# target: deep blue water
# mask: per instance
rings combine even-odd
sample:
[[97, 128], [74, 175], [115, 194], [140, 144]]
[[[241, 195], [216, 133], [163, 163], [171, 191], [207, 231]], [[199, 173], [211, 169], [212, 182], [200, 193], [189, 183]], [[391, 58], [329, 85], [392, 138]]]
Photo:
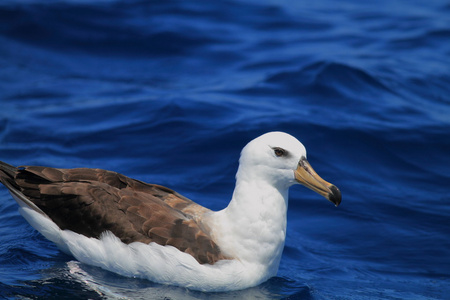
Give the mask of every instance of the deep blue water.
[[282, 130], [299, 138], [306, 146], [310, 163], [322, 177], [338, 186], [344, 195], [342, 205], [337, 208], [316, 194], [300, 186], [291, 187], [287, 240], [278, 276], [255, 288], [233, 293], [206, 294], [125, 277], [75, 262], [30, 227], [17, 211], [17, 206], [4, 188], [0, 189], [0, 298], [60, 299], [69, 298], [216, 299], [240, 298], [340, 299], [449, 299], [450, 288], [450, 3], [446, 1], [300, 1], [92, 1], [4, 1], [0, 5], [0, 159], [16, 165], [46, 165], [56, 167], [95, 167], [117, 171], [138, 179], [167, 186], [212, 209], [224, 208], [231, 197], [239, 152], [248, 141], [267, 131]]

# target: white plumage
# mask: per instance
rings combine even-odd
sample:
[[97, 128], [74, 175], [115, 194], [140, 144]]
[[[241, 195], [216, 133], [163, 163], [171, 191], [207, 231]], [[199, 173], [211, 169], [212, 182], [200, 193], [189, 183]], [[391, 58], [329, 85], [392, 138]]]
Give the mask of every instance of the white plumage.
[[21, 203], [20, 211], [30, 224], [47, 238], [55, 243], [63, 251], [73, 256], [81, 262], [100, 267], [127, 276], [145, 278], [158, 283], [176, 285], [203, 291], [225, 291], [242, 289], [257, 285], [276, 275], [285, 242], [289, 187], [297, 183], [301, 183], [325, 196], [337, 205], [341, 202], [338, 189], [321, 179], [307, 163], [305, 148], [297, 139], [283, 132], [272, 132], [263, 135], [250, 142], [242, 151], [236, 176], [236, 186], [230, 203], [227, 208], [217, 212], [208, 211], [198, 218], [225, 255], [232, 258], [218, 261], [214, 264], [201, 264], [190, 255], [171, 246], [162, 246], [153, 242], [149, 244], [138, 242], [125, 244], [110, 232], [105, 232], [99, 239], [87, 237], [69, 230], [62, 230], [48, 217], [27, 206], [21, 199], [13, 195], [17, 202]]

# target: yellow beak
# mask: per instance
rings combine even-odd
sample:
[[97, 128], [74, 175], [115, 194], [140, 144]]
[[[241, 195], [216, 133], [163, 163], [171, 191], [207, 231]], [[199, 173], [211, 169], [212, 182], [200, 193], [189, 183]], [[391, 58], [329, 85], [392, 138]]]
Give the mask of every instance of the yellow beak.
[[333, 203], [337, 206], [341, 203], [341, 194], [338, 188], [334, 185], [322, 179], [314, 170], [306, 159], [307, 158], [302, 158], [299, 162], [296, 170], [295, 171], [295, 177], [296, 181], [323, 196]]

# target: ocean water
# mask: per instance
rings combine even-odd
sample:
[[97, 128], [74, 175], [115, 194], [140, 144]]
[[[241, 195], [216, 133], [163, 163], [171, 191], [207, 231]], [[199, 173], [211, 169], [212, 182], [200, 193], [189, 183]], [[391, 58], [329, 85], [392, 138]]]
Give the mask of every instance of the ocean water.
[[299, 138], [307, 148], [309, 161], [320, 175], [341, 189], [343, 200], [338, 208], [302, 186], [294, 186], [290, 192], [287, 238], [278, 276], [259, 286], [238, 292], [208, 294], [121, 276], [80, 263], [58, 251], [54, 245], [32, 229], [17, 211], [17, 206], [4, 188], [0, 188], [0, 298], [49, 299], [254, 299], [450, 299], [450, 5], [448, 1], [385, 1], [328, 0], [314, 1], [165, 1], [3, 0], [0, 4], [0, 159], [15, 165], [44, 165], [56, 167], [93, 167], [117, 171], [134, 178], [167, 186], [214, 210], [223, 209], [231, 198], [240, 150], [248, 141], [267, 131], [282, 130]]

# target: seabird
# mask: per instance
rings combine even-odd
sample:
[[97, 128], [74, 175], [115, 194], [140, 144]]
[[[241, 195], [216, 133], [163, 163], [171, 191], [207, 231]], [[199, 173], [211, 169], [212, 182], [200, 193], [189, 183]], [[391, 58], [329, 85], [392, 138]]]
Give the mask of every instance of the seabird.
[[243, 289], [257, 285], [276, 275], [285, 241], [289, 187], [298, 183], [302, 184], [328, 199], [337, 206], [341, 203], [341, 194], [337, 187], [323, 180], [313, 169], [306, 159], [306, 150], [302, 143], [292, 136], [281, 132], [269, 132], [249, 142], [241, 152], [233, 196], [228, 206], [221, 211], [212, 211], [163, 186], [145, 183], [111, 171], [84, 168], [64, 169], [36, 166], [25, 166], [15, 167], [0, 161], [0, 182], [5, 185], [20, 206], [19, 211], [32, 226], [61, 249], [81, 262], [103, 268], [126, 276], [144, 278], [163, 284], [177, 285], [200, 291], [226, 291]]

